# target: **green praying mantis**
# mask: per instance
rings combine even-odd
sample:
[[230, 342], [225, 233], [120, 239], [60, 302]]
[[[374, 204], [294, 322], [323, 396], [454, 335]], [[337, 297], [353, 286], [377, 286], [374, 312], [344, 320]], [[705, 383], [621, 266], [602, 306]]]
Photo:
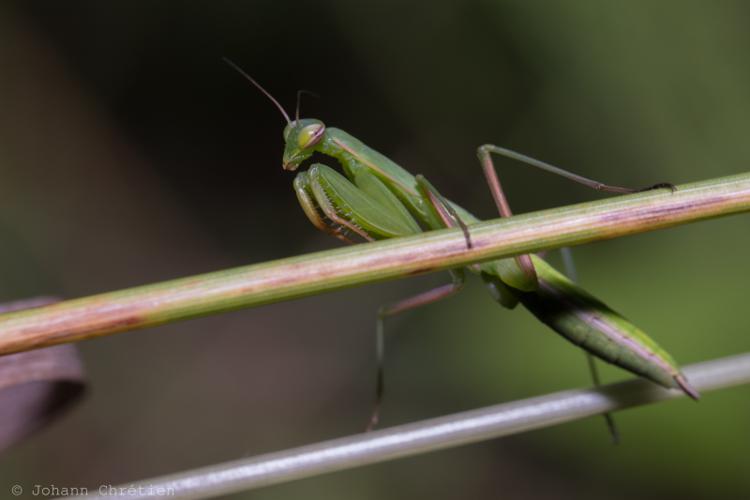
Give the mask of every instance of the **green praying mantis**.
[[[368, 241], [400, 237], [425, 231], [457, 227], [463, 231], [467, 246], [471, 247], [470, 225], [480, 220], [460, 206], [445, 198], [421, 175], [413, 175], [391, 160], [341, 129], [328, 127], [318, 119], [299, 119], [299, 94], [294, 121], [276, 99], [238, 66], [226, 60], [275, 104], [287, 122], [283, 132], [285, 145], [282, 164], [284, 170], [295, 171], [316, 152], [336, 160], [343, 170], [343, 175], [325, 164], [315, 163], [295, 176], [293, 186], [303, 211], [316, 228], [348, 243], [354, 243], [357, 238]], [[699, 394], [690, 384], [673, 358], [642, 330], [584, 290], [537, 255], [521, 255], [516, 257], [475, 264], [464, 269], [450, 270], [451, 283], [384, 307], [378, 311], [376, 329], [377, 374], [375, 404], [367, 429], [377, 425], [384, 388], [383, 366], [384, 356], [384, 322], [386, 318], [449, 297], [462, 289], [467, 271], [480, 275], [495, 300], [506, 308], [513, 309], [520, 303], [542, 322], [571, 342], [596, 357], [670, 389], [678, 389], [697, 401]], [[600, 191], [619, 193], [633, 193], [641, 190], [603, 184], [507, 149], [490, 144], [480, 146], [477, 151], [480, 164], [501, 217], [510, 217], [512, 213], [497, 175], [491, 155], [499, 155], [561, 176]], [[674, 188], [671, 184], [659, 183], [645, 189]], [[598, 375], [589, 356], [594, 383], [598, 385]], [[613, 437], [617, 439], [611, 417], [606, 415]]]

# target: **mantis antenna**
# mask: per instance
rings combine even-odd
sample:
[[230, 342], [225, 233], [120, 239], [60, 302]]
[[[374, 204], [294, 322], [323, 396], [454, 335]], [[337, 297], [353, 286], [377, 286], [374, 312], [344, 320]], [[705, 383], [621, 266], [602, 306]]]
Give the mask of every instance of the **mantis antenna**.
[[[288, 124], [292, 124], [288, 114], [277, 100], [265, 89], [253, 78], [232, 61], [225, 57], [221, 58], [229, 65], [242, 75], [263, 93], [267, 97], [272, 101], [279, 110], [285, 119]], [[299, 110], [299, 98], [298, 101], [298, 106], [297, 110]]]

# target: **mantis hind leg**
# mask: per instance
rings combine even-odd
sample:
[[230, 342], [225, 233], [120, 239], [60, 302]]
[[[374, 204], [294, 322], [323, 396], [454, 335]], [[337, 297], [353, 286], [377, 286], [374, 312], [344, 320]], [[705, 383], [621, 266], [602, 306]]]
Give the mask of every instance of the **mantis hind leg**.
[[[612, 413], [604, 413], [603, 415], [613, 444], [618, 444], [620, 440], [618, 429]], [[587, 360], [590, 374], [595, 387], [600, 387], [601, 383], [598, 370], [594, 356], [590, 352], [585, 353]]]
[[[664, 182], [658, 183], [642, 188], [631, 188], [607, 184], [582, 176], [573, 173], [545, 162], [530, 157], [521, 153], [495, 145], [485, 144], [478, 148], [477, 153], [481, 163], [485, 171], [490, 170], [495, 171], [494, 166], [491, 158], [491, 154], [495, 154], [518, 161], [522, 163], [560, 176], [598, 191], [625, 194], [647, 191], [654, 189], [666, 188], [675, 191], [676, 189], [673, 184]], [[500, 197], [504, 200], [505, 198], [501, 190], [499, 190]], [[494, 197], [495, 191], [491, 185]], [[507, 200], [504, 202], [507, 207]]]
[[[577, 272], [571, 249], [563, 246], [560, 250], [564, 265], [565, 273], [572, 282], [578, 282]], [[601, 382], [597, 365], [594, 357], [591, 353], [586, 352], [587, 363], [592, 381], [595, 387], [601, 387]], [[603, 415], [613, 444], [619, 444], [619, 432], [612, 413], [606, 413]]]
[[377, 366], [375, 400], [366, 431], [372, 430], [378, 423], [385, 388], [384, 371], [385, 349], [385, 319], [401, 313], [448, 298], [461, 290], [466, 279], [462, 270], [451, 270], [452, 283], [444, 285], [398, 302], [393, 304], [381, 307], [378, 312], [376, 327], [376, 352]]
[[[660, 183], [640, 189], [635, 189], [607, 184], [575, 174], [555, 166], [530, 157], [509, 149], [489, 144], [478, 147], [477, 154], [491, 192], [501, 217], [510, 217], [512, 213], [508, 202], [498, 178], [496, 169], [492, 157], [493, 153], [560, 176], [599, 191], [624, 194], [644, 191], [661, 188], [667, 188], [673, 191], [677, 189], [671, 183]], [[528, 255], [515, 257], [519, 265], [529, 277], [536, 279], [536, 273], [532, 261]]]

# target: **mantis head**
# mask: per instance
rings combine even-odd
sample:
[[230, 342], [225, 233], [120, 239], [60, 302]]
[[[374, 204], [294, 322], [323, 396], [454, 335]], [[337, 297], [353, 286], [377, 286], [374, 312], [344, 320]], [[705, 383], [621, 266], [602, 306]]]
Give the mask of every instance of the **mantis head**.
[[296, 170], [303, 161], [310, 157], [325, 134], [325, 126], [319, 119], [299, 119], [300, 103], [300, 96], [304, 93], [316, 95], [308, 91], [300, 90], [297, 94], [297, 104], [294, 122], [291, 120], [288, 114], [278, 100], [274, 97], [253, 78], [228, 58], [223, 58], [225, 62], [237, 71], [263, 93], [277, 108], [287, 122], [284, 132], [285, 148], [283, 156], [283, 169], [291, 171]]
[[326, 128], [324, 124], [320, 120], [314, 119], [297, 119], [294, 121], [290, 121], [284, 129], [284, 134], [285, 146], [282, 165], [285, 170], [293, 171], [297, 169], [302, 162], [311, 156], [324, 136]]

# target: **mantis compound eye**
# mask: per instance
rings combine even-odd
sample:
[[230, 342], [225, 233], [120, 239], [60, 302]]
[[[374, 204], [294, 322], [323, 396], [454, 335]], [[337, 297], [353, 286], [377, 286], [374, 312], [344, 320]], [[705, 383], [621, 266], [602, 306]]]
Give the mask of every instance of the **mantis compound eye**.
[[313, 146], [319, 142], [322, 137], [326, 127], [321, 123], [316, 123], [304, 127], [299, 133], [297, 139], [299, 147], [303, 149]]

